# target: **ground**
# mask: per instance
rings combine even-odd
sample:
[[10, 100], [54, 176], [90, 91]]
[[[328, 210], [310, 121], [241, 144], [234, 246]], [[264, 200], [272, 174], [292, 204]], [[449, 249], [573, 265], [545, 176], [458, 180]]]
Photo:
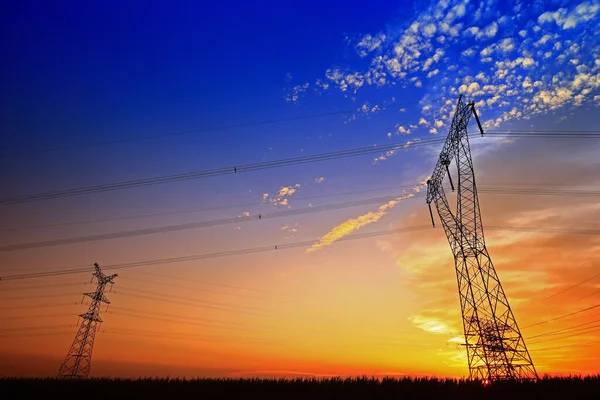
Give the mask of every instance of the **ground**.
[[587, 399], [600, 398], [600, 375], [593, 377], [551, 378], [546, 377], [536, 382], [503, 382], [486, 385], [478, 382], [429, 378], [425, 379], [380, 379], [370, 378], [296, 379], [292, 380], [276, 379], [202, 379], [190, 380], [168, 379], [92, 379], [79, 381], [50, 379], [0, 379], [0, 386], [2, 393], [9, 393], [11, 398], [54, 398], [67, 399], [71, 398], [176, 399], [182, 398], [247, 399], [428, 399], [568, 399]]

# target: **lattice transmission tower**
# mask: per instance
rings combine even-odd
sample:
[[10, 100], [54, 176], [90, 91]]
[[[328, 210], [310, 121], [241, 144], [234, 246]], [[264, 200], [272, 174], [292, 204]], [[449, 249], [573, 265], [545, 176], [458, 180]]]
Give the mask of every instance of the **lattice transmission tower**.
[[82, 319], [79, 329], [64, 361], [60, 366], [58, 376], [60, 378], [88, 378], [91, 368], [91, 361], [95, 335], [102, 321], [100, 317], [100, 308], [102, 303], [111, 304], [104, 294], [105, 287], [109, 284], [114, 284], [114, 280], [118, 275], [105, 275], [96, 262], [92, 280], [96, 277], [97, 283], [96, 291], [92, 293], [83, 293], [92, 300], [87, 312], [79, 315]]
[[[460, 95], [449, 133], [431, 177], [428, 181], [427, 200], [432, 222], [435, 227], [431, 203], [435, 205], [454, 257], [469, 370], [471, 379], [493, 381], [511, 379], [538, 379], [537, 373], [489, 254], [485, 242], [472, 159], [468, 137], [467, 126], [472, 115], [474, 115], [482, 136], [484, 132], [473, 103], [464, 103]], [[443, 188], [443, 180], [447, 174], [453, 192], [455, 190], [449, 168], [452, 161], [456, 162], [458, 171], [457, 192], [457, 208], [455, 212], [451, 210]]]

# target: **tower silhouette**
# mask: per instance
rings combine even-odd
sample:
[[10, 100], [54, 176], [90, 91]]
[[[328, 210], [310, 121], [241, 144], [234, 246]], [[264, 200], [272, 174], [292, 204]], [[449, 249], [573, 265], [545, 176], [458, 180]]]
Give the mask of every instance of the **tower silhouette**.
[[104, 274], [98, 264], [94, 263], [95, 271], [92, 275], [97, 279], [97, 287], [95, 292], [83, 294], [91, 298], [91, 302], [87, 312], [79, 315], [82, 319], [80, 326], [74, 340], [64, 361], [60, 366], [58, 376], [60, 378], [87, 378], [91, 369], [91, 360], [95, 335], [102, 321], [100, 317], [100, 308], [102, 303], [111, 304], [104, 294], [105, 288], [107, 284], [114, 284], [113, 279], [119, 275], [115, 274], [109, 276]]
[[[454, 257], [469, 369], [471, 379], [488, 380], [493, 381], [511, 379], [537, 379], [537, 373], [486, 247], [467, 129], [470, 118], [474, 115], [482, 136], [484, 132], [476, 112], [473, 102], [465, 104], [460, 95], [449, 133], [431, 177], [428, 181], [427, 201], [432, 222], [435, 226], [431, 205], [433, 201], [437, 210]], [[458, 171], [457, 194], [457, 208], [455, 213], [451, 210], [443, 188], [443, 179], [447, 175], [453, 192], [455, 190], [449, 168], [453, 159], [456, 163]]]

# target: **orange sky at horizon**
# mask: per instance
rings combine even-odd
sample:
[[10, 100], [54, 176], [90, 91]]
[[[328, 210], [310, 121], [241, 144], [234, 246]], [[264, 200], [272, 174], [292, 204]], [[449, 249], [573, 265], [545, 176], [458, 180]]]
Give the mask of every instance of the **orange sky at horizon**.
[[[393, 235], [337, 242], [310, 253], [301, 248], [119, 270], [113, 289], [106, 293], [112, 303], [103, 314], [104, 322], [94, 344], [92, 376], [263, 376], [391, 375], [465, 377], [468, 373], [460, 323], [460, 312], [451, 252], [441, 227]], [[586, 344], [600, 340], [597, 327], [600, 316], [600, 278], [559, 293], [575, 284], [600, 272], [600, 239], [592, 234], [496, 231], [493, 226], [527, 226], [559, 228], [592, 228], [600, 213], [600, 203], [595, 197], [526, 196], [480, 193], [480, 199], [487, 246], [539, 374], [600, 374], [600, 347]], [[81, 292], [94, 290], [89, 273], [59, 277], [1, 282], [0, 374], [54, 376], [75, 335], [77, 315], [85, 310]], [[266, 222], [265, 235], [253, 235], [251, 224], [242, 224], [240, 231], [231, 225], [138, 238], [1, 253], [2, 264], [15, 266], [9, 272], [30, 268], [48, 259], [54, 260], [47, 270], [76, 265], [87, 257], [101, 265], [241, 248], [276, 243], [275, 234], [285, 226], [298, 226], [288, 243], [316, 238], [341, 223], [379, 209], [377, 205]], [[588, 155], [594, 150], [581, 146], [574, 155], [547, 164], [543, 160], [562, 150], [551, 144], [523, 158], [528, 146], [497, 142], [481, 145], [473, 143], [478, 184], [565, 184], [577, 174], [575, 184], [589, 186], [599, 183]], [[400, 201], [361, 232], [430, 224], [429, 214], [422, 196]], [[545, 321], [597, 305], [592, 309], [550, 322]], [[227, 242], [234, 235], [245, 235], [233, 245]], [[574, 327], [563, 334], [554, 332]]]

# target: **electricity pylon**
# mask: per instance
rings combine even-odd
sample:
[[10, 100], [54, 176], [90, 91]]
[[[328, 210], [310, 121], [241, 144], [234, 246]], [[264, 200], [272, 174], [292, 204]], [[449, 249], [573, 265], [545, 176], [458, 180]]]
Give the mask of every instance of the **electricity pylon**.
[[91, 360], [95, 336], [99, 326], [102, 321], [100, 317], [100, 308], [102, 303], [111, 304], [104, 294], [105, 288], [107, 284], [114, 284], [113, 279], [119, 275], [115, 274], [109, 276], [104, 274], [98, 264], [94, 263], [95, 271], [92, 275], [97, 279], [97, 287], [95, 292], [91, 293], [84, 293], [84, 295], [90, 297], [91, 302], [87, 312], [79, 315], [82, 319], [81, 324], [64, 362], [60, 365], [58, 376], [60, 378], [87, 378], [90, 372], [91, 366]]
[[[484, 132], [476, 112], [473, 102], [465, 104], [460, 96], [450, 129], [439, 158], [431, 177], [428, 181], [427, 201], [433, 226], [435, 225], [430, 203], [434, 202], [454, 257], [470, 376], [473, 380], [492, 381], [511, 379], [538, 379], [537, 373], [486, 247], [485, 242], [474, 172], [467, 131], [467, 126], [472, 115], [474, 115], [482, 136]], [[455, 190], [450, 173], [449, 166], [454, 159], [458, 170], [457, 193], [457, 212], [451, 210], [442, 185], [444, 177], [448, 175], [452, 190]]]

